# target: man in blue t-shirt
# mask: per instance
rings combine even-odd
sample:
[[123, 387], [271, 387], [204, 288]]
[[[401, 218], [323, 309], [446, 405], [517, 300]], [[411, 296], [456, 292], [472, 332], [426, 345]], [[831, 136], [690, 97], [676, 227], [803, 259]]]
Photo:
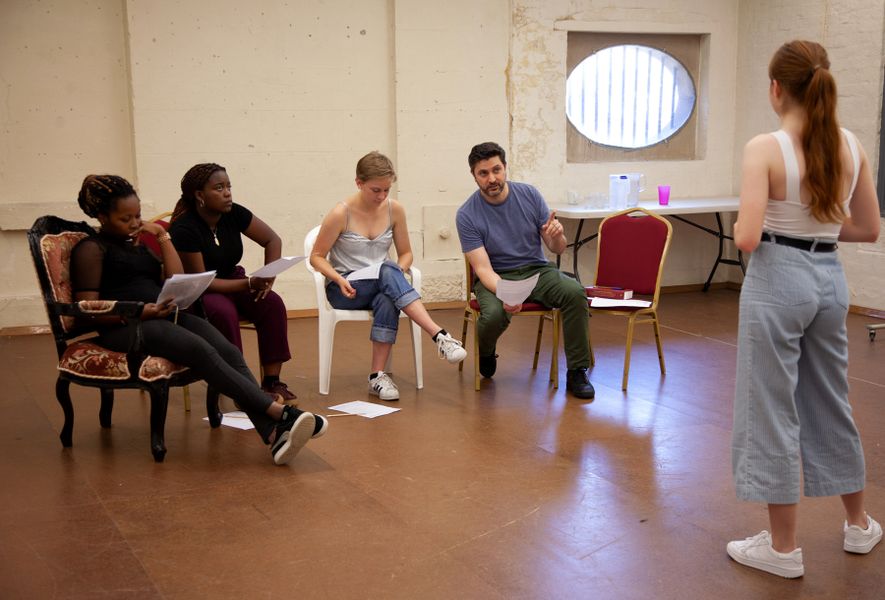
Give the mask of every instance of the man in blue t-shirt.
[[558, 308], [562, 311], [564, 342], [567, 365], [567, 390], [578, 398], [591, 399], [596, 394], [587, 374], [590, 356], [588, 333], [589, 310], [585, 290], [580, 283], [564, 274], [548, 261], [541, 246], [541, 241], [552, 253], [561, 254], [567, 245], [562, 226], [536, 189], [528, 184], [507, 181], [505, 151], [493, 141], [473, 146], [467, 159], [478, 188], [458, 210], [456, 221], [462, 249], [470, 263], [477, 280], [474, 289], [481, 313], [476, 326], [479, 339], [480, 373], [487, 378], [493, 377], [497, 366], [496, 341], [509, 325], [512, 315], [521, 311], [522, 305], [506, 305], [496, 297], [497, 284], [501, 279], [522, 280], [539, 273], [539, 279], [527, 300]]

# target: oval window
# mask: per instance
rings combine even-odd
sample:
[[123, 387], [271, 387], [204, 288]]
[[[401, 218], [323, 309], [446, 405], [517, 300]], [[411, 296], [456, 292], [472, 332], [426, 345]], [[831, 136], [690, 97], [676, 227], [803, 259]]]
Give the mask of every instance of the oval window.
[[654, 145], [671, 137], [688, 121], [695, 107], [696, 93], [692, 77], [679, 61], [663, 51], [643, 45], [616, 45], [599, 50], [579, 63], [567, 78], [566, 105], [567, 118], [580, 133], [595, 143], [616, 147], [634, 149]]

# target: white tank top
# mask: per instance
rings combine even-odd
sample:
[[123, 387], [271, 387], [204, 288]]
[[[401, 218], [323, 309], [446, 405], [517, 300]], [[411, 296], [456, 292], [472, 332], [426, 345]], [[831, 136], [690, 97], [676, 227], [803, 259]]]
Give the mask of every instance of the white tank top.
[[340, 273], [348, 273], [352, 271], [385, 261], [389, 258], [389, 250], [393, 242], [392, 203], [388, 200], [388, 226], [383, 232], [373, 239], [368, 238], [349, 229], [349, 208], [344, 204], [346, 217], [345, 228], [331, 248], [329, 254], [328, 259], [333, 268]]
[[[783, 201], [769, 199], [766, 209], [763, 224], [763, 230], [774, 234], [830, 242], [837, 241], [842, 223], [823, 223], [813, 217], [807, 204], [803, 204], [800, 199], [800, 190], [801, 184], [796, 153], [788, 133], [780, 129], [772, 134], [779, 143], [784, 160], [786, 179], [786, 193]], [[843, 200], [843, 207], [847, 216], [849, 201], [854, 192], [858, 178], [859, 166], [859, 153], [856, 139], [852, 133], [843, 128], [842, 132], [848, 144], [853, 162], [854, 170], [848, 197]]]

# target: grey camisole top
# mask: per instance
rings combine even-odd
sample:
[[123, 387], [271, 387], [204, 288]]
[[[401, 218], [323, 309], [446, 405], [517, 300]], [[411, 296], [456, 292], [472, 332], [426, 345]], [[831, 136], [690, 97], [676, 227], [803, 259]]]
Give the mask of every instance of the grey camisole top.
[[344, 231], [340, 235], [330, 250], [328, 259], [333, 268], [338, 272], [343, 274], [387, 260], [389, 256], [389, 249], [393, 242], [392, 215], [392, 206], [388, 198], [388, 226], [383, 232], [373, 239], [368, 238], [349, 229], [349, 208], [345, 205], [346, 218]]

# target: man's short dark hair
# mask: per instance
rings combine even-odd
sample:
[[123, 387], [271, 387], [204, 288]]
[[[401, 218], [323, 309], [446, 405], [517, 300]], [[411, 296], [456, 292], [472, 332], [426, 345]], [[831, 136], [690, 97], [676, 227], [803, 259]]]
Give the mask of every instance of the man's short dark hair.
[[469, 166], [472, 174], [475, 165], [479, 162], [498, 156], [503, 164], [506, 166], [505, 150], [495, 142], [485, 142], [474, 146], [471, 151], [468, 157]]

